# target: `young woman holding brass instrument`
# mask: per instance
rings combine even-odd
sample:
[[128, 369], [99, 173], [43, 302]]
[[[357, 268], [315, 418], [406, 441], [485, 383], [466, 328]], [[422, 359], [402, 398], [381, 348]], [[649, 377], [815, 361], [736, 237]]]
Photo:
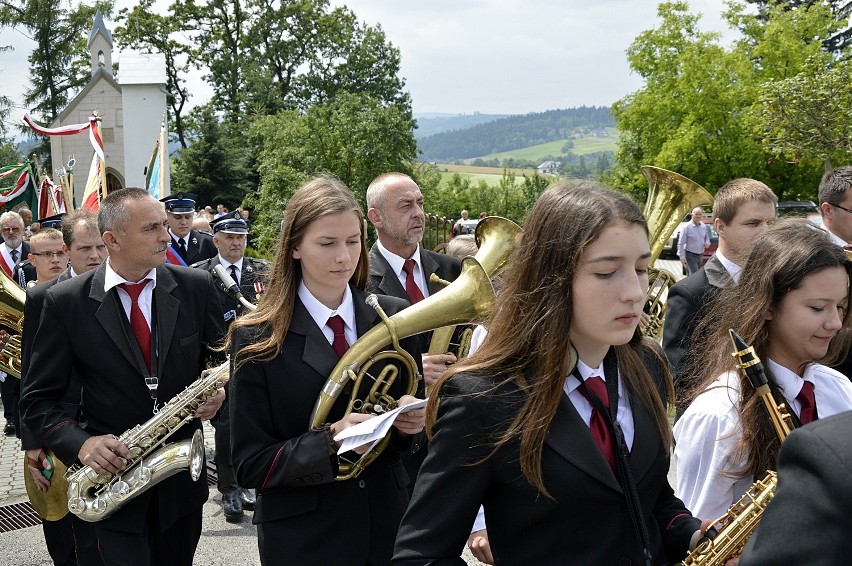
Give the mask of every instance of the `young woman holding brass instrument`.
[[734, 365], [728, 333], [732, 327], [755, 351], [762, 360], [776, 402], [785, 404], [796, 425], [852, 409], [852, 385], [845, 376], [819, 363], [839, 355], [849, 334], [849, 277], [852, 267], [842, 248], [831, 242], [826, 233], [803, 220], [779, 221], [756, 240], [737, 285], [724, 294], [706, 319], [716, 322], [698, 329], [703, 345], [689, 374], [701, 377], [690, 397], [691, 404], [675, 425], [677, 480], [677, 493], [694, 513], [705, 517], [720, 518], [766, 471], [775, 469], [780, 442], [763, 402]]
[[628, 197], [591, 184], [551, 187], [539, 197], [525, 224], [522, 239], [507, 269], [484, 343], [472, 356], [455, 364], [436, 384], [427, 409], [427, 427], [432, 431], [428, 452], [397, 539], [394, 564], [464, 563], [460, 556], [479, 506], [483, 504], [493, 558], [508, 564], [666, 564], [683, 558], [700, 524], [674, 495], [667, 479], [671, 435], [664, 403], [671, 393], [671, 378], [657, 348], [637, 331], [648, 284], [649, 247], [647, 225], [638, 207]]
[[[289, 199], [271, 278], [257, 309], [238, 318], [230, 328], [229, 343], [233, 367], [231, 397], [232, 455], [239, 485], [258, 489], [254, 521], [258, 526], [258, 543], [262, 564], [389, 564], [395, 532], [408, 501], [407, 478], [398, 453], [412, 449], [412, 438], [423, 431], [424, 409], [415, 410], [395, 418], [389, 446], [357, 477], [336, 482], [340, 465], [334, 435], [370, 417], [346, 410], [349, 394], [345, 390], [331, 408], [325, 428], [312, 429], [309, 425], [315, 402], [343, 352], [363, 334], [381, 322], [376, 312], [364, 303], [368, 271], [364, 216], [352, 193], [337, 179], [319, 176], [305, 184]], [[403, 405], [415, 399], [402, 394], [405, 376], [398, 376], [387, 393]], [[389, 316], [406, 307], [407, 302], [387, 296], [378, 300]], [[420, 353], [416, 338], [401, 340], [401, 345], [419, 361]]]

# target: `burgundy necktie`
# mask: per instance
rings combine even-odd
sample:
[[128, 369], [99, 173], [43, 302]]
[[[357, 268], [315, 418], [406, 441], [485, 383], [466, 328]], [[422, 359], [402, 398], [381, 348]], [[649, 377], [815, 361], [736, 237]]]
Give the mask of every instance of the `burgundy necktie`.
[[[607, 422], [607, 418], [600, 412], [595, 403], [590, 400], [593, 409], [590, 421], [590, 429], [592, 437], [598, 445], [614, 474], [618, 475], [615, 458], [615, 449], [613, 436]], [[608, 395], [605, 382], [599, 376], [592, 376], [584, 381], [589, 390], [597, 396], [605, 407], [609, 410], [609, 404]], [[586, 389], [581, 386], [579, 390], [583, 396], [590, 399]]]
[[406, 292], [409, 297], [412, 304], [414, 304], [424, 299], [424, 297], [414, 278], [414, 267], [415, 263], [413, 259], [410, 258], [405, 260], [403, 268], [407, 275], [406, 278]]
[[801, 410], [799, 419], [803, 426], [818, 419], [815, 401], [814, 390], [814, 384], [808, 381], [804, 381], [803, 386], [796, 399], [801, 405]]
[[127, 292], [131, 299], [130, 318], [131, 327], [135, 336], [147, 368], [150, 374], [151, 368], [151, 333], [147, 322], [138, 304], [138, 299], [142, 291], [149, 280], [147, 279], [134, 284], [126, 283], [118, 285]]
[[327, 324], [332, 330], [334, 334], [332, 345], [333, 348], [338, 357], [342, 357], [350, 347], [345, 337], [344, 330], [344, 320], [338, 315], [334, 315], [328, 319]]

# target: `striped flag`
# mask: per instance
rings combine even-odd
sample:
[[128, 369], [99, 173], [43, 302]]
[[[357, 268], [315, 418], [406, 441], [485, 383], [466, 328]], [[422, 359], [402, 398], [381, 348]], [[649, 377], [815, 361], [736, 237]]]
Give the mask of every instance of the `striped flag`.
[[100, 198], [106, 195], [105, 156], [100, 124], [102, 118], [94, 111], [86, 124], [79, 124], [50, 128], [46, 128], [34, 123], [26, 113], [23, 118], [24, 123], [38, 134], [49, 136], [60, 136], [73, 135], [88, 131], [90, 141], [94, 149], [94, 156], [84, 194], [82, 208], [88, 208], [96, 212], [98, 211]]
[[22, 202], [26, 203], [31, 210], [37, 210], [37, 178], [33, 170], [33, 162], [26, 162], [0, 168], [0, 207], [9, 210]]
[[165, 116], [161, 124], [161, 131], [155, 144], [153, 152], [146, 171], [146, 181], [145, 185], [148, 193], [156, 199], [159, 200], [169, 194], [169, 190], [166, 184], [166, 173], [169, 166]]

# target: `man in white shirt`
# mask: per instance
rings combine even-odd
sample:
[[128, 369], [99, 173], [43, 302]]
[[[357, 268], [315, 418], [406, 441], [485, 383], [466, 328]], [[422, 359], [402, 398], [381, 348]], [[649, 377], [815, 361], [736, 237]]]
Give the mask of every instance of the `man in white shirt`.
[[693, 274], [701, 268], [701, 262], [704, 250], [711, 245], [708, 229], [703, 223], [703, 211], [700, 207], [696, 207], [691, 212], [692, 219], [681, 231], [678, 243], [678, 256], [682, 264], [688, 267], [689, 274]]

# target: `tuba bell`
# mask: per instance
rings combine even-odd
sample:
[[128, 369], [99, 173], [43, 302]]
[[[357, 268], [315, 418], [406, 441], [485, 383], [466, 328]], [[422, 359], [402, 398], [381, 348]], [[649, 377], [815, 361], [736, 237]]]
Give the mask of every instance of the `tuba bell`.
[[[346, 409], [346, 415], [351, 412], [376, 413], [396, 408], [395, 402], [385, 395], [390, 384], [399, 377], [395, 372], [383, 372], [375, 377], [368, 372], [377, 361], [395, 358], [402, 361], [409, 371], [405, 394], [415, 394], [420, 377], [415, 362], [407, 352], [399, 347], [398, 340], [440, 327], [470, 322], [486, 315], [493, 306], [495, 295], [489, 276], [476, 259], [469, 257], [463, 260], [461, 274], [457, 279], [439, 292], [389, 317], [379, 310], [384, 323], [376, 326], [358, 339], [340, 359], [320, 392], [311, 415], [309, 426], [315, 428], [323, 427], [331, 410], [347, 383], [353, 382], [352, 394]], [[345, 480], [355, 477], [380, 454], [391, 438], [389, 434], [374, 448], [355, 462], [341, 462], [336, 480]], [[394, 350], [382, 350], [393, 343]], [[363, 398], [357, 396], [365, 391]]]
[[22, 371], [21, 364], [21, 335], [23, 323], [24, 305], [27, 293], [9, 277], [4, 271], [0, 269], [0, 327], [5, 327], [11, 336], [0, 350], [0, 370], [20, 380]]
[[[474, 257], [485, 271], [489, 279], [496, 277], [503, 269], [517, 245], [523, 230], [514, 222], [508, 219], [496, 216], [490, 216], [481, 220], [476, 228], [475, 235], [478, 250]], [[451, 339], [456, 328], [455, 326], [446, 326], [437, 329], [433, 332], [428, 351], [429, 355], [440, 354], [449, 351]], [[460, 341], [455, 356], [460, 359], [467, 356], [470, 346], [471, 328], [466, 328], [460, 337]]]
[[[685, 215], [697, 206], [713, 203], [713, 196], [697, 183], [677, 173], [652, 166], [644, 166], [640, 169], [649, 182], [648, 198], [644, 211], [648, 226], [651, 253], [650, 266], [659, 258], [666, 243]], [[649, 284], [644, 311], [650, 318], [649, 324], [643, 332], [646, 336], [659, 340], [662, 336], [668, 290], [676, 281], [675, 276], [666, 270], [651, 268], [649, 272]]]

